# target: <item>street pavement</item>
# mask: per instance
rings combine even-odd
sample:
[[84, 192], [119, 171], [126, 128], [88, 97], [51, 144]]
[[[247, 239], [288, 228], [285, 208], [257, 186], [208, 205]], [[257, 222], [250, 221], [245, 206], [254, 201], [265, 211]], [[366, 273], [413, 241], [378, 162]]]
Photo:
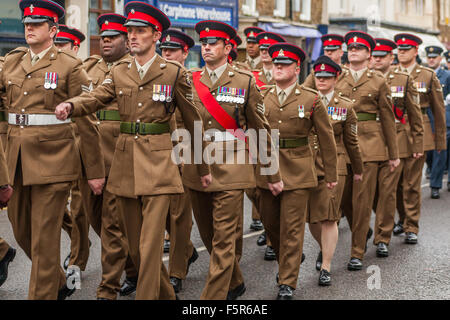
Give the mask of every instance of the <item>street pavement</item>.
[[[450, 192], [445, 188], [441, 190], [441, 200], [430, 200], [430, 190], [427, 179], [423, 179], [422, 215], [420, 222], [419, 241], [417, 245], [408, 245], [403, 242], [404, 236], [393, 237], [389, 249], [391, 255], [387, 258], [377, 258], [375, 253], [376, 249], [371, 238], [365, 258], [363, 270], [354, 272], [347, 271], [346, 266], [350, 256], [351, 233], [346, 220], [342, 219], [339, 228], [339, 240], [331, 270], [333, 283], [331, 287], [318, 287], [318, 273], [315, 269], [315, 262], [319, 248], [306, 227], [305, 234], [304, 251], [306, 258], [300, 269], [297, 288], [294, 293], [295, 299], [302, 300], [366, 299], [370, 300], [399, 299], [450, 299], [450, 223]], [[271, 300], [276, 298], [278, 290], [275, 280], [278, 269], [276, 261], [263, 261], [265, 247], [258, 247], [255, 243], [260, 232], [249, 231], [251, 220], [251, 202], [245, 198], [244, 213], [244, 246], [243, 255], [240, 263], [247, 289], [241, 300]], [[27, 294], [31, 263], [14, 239], [5, 210], [0, 215], [0, 234], [9, 244], [18, 249], [14, 262], [10, 264], [8, 281], [0, 288], [0, 300], [27, 299]], [[183, 300], [198, 300], [204, 286], [209, 266], [209, 255], [203, 245], [194, 221], [192, 240], [199, 253], [199, 258], [192, 266], [178, 297]], [[90, 237], [92, 244], [89, 260], [86, 271], [82, 272], [81, 289], [76, 291], [69, 300], [96, 300], [96, 288], [101, 279], [100, 240], [91, 228]], [[61, 263], [69, 252], [70, 240], [63, 230], [61, 240]], [[125, 297], [118, 299], [135, 299], [135, 294]], [[373, 213], [371, 223], [372, 228], [375, 218]], [[164, 259], [167, 266], [167, 254]]]

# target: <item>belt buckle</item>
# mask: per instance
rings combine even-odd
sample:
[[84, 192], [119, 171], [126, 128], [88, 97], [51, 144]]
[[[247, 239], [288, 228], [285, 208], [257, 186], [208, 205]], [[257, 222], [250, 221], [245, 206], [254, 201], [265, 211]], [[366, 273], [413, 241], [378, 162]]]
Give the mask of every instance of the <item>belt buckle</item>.
[[134, 133], [135, 134], [141, 133], [140, 132], [140, 123], [136, 123], [138, 122], [134, 123], [134, 130], [135, 128]]
[[16, 114], [16, 125], [25, 126], [29, 125], [28, 124], [28, 115], [26, 114]]

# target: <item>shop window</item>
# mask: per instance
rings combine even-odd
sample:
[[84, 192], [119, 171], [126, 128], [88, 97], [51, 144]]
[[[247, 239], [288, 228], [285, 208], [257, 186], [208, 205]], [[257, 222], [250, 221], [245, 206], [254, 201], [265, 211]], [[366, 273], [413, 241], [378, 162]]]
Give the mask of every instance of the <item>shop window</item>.
[[90, 54], [92, 55], [96, 54], [100, 54], [100, 50], [99, 45], [100, 39], [98, 27], [97, 23], [97, 19], [101, 14], [114, 12], [114, 0], [90, 0], [89, 17], [90, 44]]
[[286, 15], [286, 0], [275, 0], [275, 3], [274, 16], [279, 17], [285, 17]]

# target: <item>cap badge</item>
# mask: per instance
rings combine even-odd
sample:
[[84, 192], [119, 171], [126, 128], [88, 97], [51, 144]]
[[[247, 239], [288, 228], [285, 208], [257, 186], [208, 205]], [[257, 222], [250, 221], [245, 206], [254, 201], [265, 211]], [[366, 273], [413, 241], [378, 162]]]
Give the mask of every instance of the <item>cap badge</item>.
[[278, 56], [279, 57], [284, 57], [285, 56], [284, 53], [283, 49], [280, 49]]
[[208, 32], [211, 30], [208, 28], [206, 28], [205, 31]]
[[322, 64], [320, 68], [320, 70], [324, 71], [326, 69], [325, 64]]
[[133, 9], [131, 9], [131, 14], [135, 14], [135, 10]]
[[353, 39], [354, 42], [357, 42], [358, 38], [357, 36], [354, 36]]
[[382, 44], [378, 43], [377, 42], [377, 46], [380, 46]]
[[30, 8], [30, 13], [33, 13], [34, 9], [34, 6], [32, 5], [30, 5], [29, 10]]
[[265, 36], [264, 39], [267, 40], [268, 40], [268, 36]]
[[248, 37], [254, 37], [255, 36], [253, 31], [251, 31]]
[[107, 19], [105, 22], [105, 25], [109, 25], [109, 21]]
[[405, 39], [404, 37], [400, 40], [405, 41], [406, 41], [406, 37]]
[[328, 41], [332, 41], [332, 38], [329, 38]]
[[432, 47], [428, 50], [431, 52], [435, 51], [434, 50], [434, 48]]
[[166, 41], [170, 41], [171, 37], [170, 39], [170, 35], [167, 35], [166, 37]]

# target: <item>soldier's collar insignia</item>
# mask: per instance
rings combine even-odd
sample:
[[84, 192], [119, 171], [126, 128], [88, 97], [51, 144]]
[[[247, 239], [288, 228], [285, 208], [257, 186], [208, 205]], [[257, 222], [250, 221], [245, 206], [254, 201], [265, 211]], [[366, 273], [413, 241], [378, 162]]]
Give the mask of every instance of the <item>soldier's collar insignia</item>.
[[336, 104], [340, 101], [336, 98], [335, 97], [334, 101]]
[[234, 73], [230, 71], [228, 74], [228, 76], [232, 77], [233, 75], [234, 77]]
[[166, 65], [167, 64], [163, 63], [161, 64], [160, 65], [161, 70], [162, 69], [166, 67]]
[[297, 95], [301, 94], [301, 91], [297, 88], [295, 91], [296, 96]]

